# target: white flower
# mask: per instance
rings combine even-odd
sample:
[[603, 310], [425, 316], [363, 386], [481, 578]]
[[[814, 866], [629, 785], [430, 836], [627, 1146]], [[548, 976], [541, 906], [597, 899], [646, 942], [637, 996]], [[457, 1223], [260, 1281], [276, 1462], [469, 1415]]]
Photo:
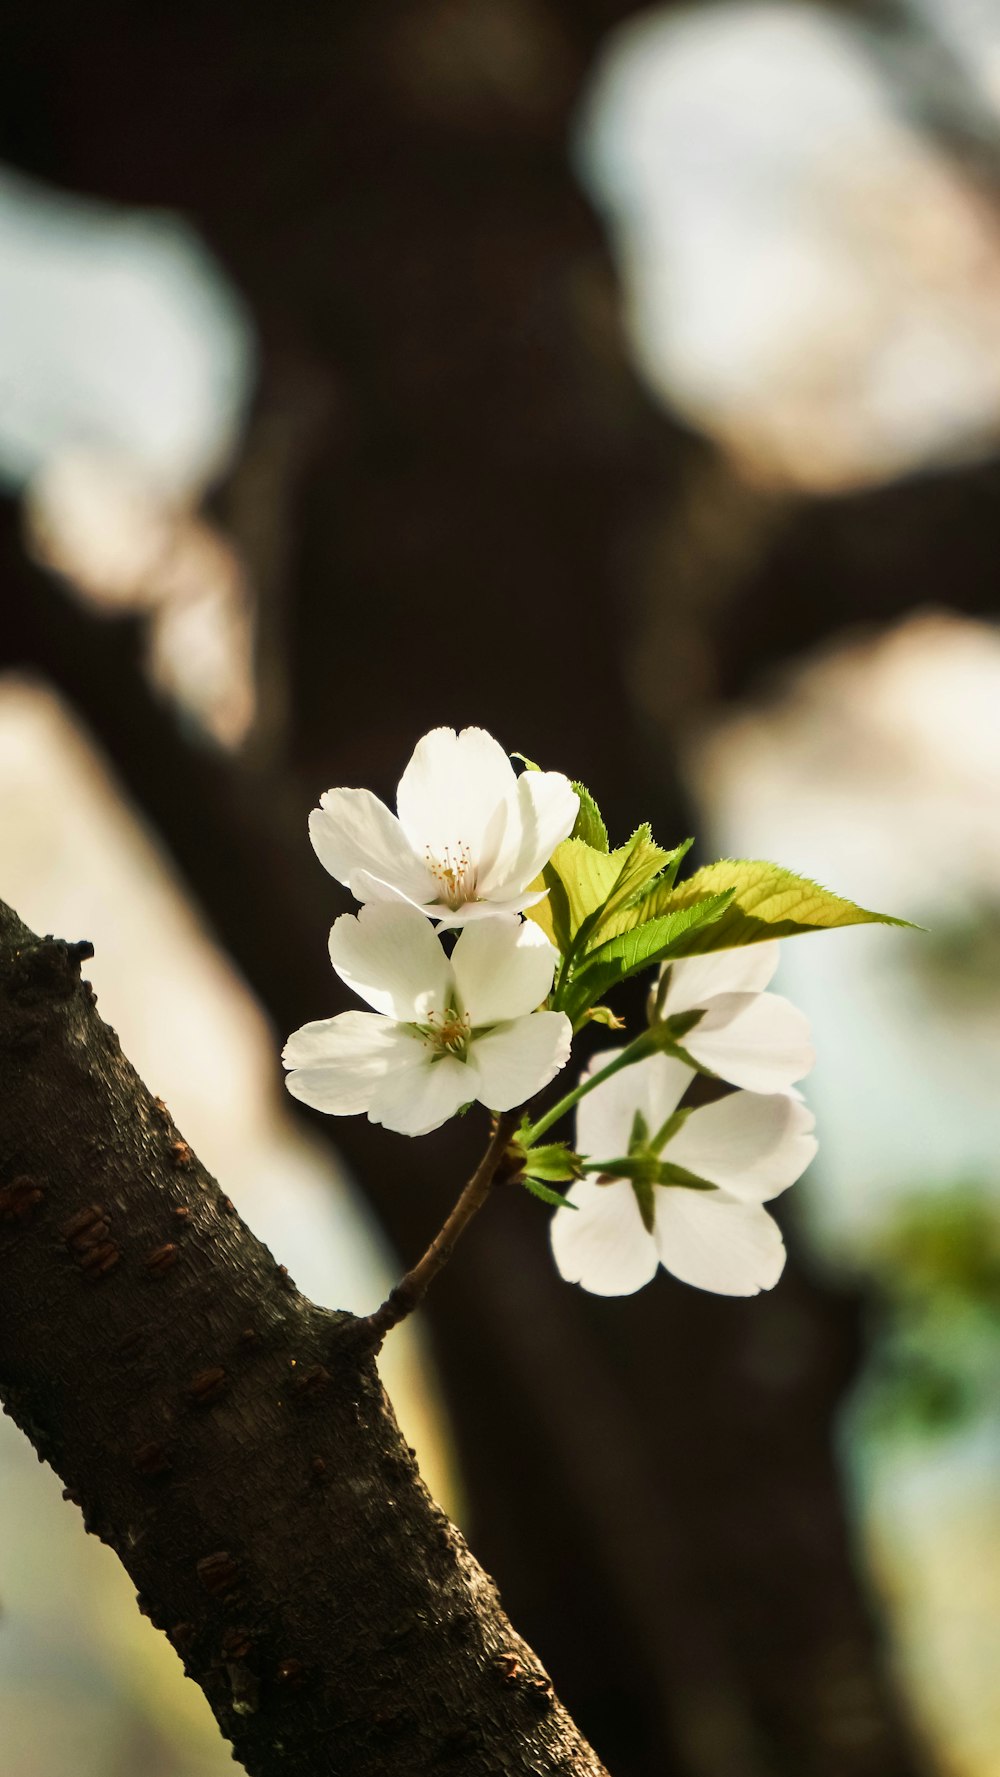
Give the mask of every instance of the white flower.
[[777, 940], [677, 960], [662, 967], [658, 989], [654, 989], [656, 1016], [663, 1018], [702, 1009], [702, 1018], [678, 1041], [696, 1062], [725, 1081], [757, 1093], [783, 1092], [810, 1071], [815, 1059], [806, 1016], [783, 997], [764, 991], [777, 968], [779, 948]]
[[420, 1135], [440, 1126], [464, 1104], [476, 1099], [497, 1112], [515, 1107], [538, 1092], [568, 1060], [572, 1030], [565, 1014], [535, 1010], [551, 988], [556, 953], [536, 925], [509, 915], [478, 923], [462, 932], [449, 959], [436, 932], [415, 909], [378, 902], [337, 919], [330, 933], [330, 956], [338, 975], [375, 1009], [371, 1012], [352, 1011], [304, 1025], [289, 1038], [283, 1053], [289, 1092], [314, 1108], [334, 1114], [367, 1113], [370, 1121], [405, 1134]]
[[[616, 1178], [611, 1165], [609, 1183], [587, 1178], [574, 1184], [566, 1195], [576, 1209], [558, 1209], [551, 1224], [551, 1241], [556, 1264], [563, 1277], [605, 1297], [631, 1293], [650, 1281], [660, 1264], [686, 1283], [727, 1295], [748, 1296], [775, 1285], [784, 1265], [784, 1248], [779, 1228], [762, 1206], [799, 1178], [816, 1152], [812, 1115], [796, 1092], [761, 1095], [743, 1090], [689, 1113], [661, 1145], [657, 1142], [694, 1073], [674, 1056], [654, 1055], [621, 1071], [579, 1103], [576, 1144], [583, 1154], [611, 1162], [657, 1148], [659, 1162], [679, 1167], [715, 1189], [694, 1188], [686, 1185]], [[591, 1064], [592, 1073], [619, 1052], [603, 1053]]]
[[544, 897], [527, 889], [574, 826], [580, 798], [561, 773], [526, 771], [518, 778], [500, 744], [482, 729], [471, 727], [457, 733], [451, 728], [437, 728], [420, 739], [398, 785], [396, 816], [368, 790], [338, 788], [327, 791], [310, 817], [310, 837], [322, 864], [361, 901], [406, 901], [446, 927], [500, 912], [518, 912]]

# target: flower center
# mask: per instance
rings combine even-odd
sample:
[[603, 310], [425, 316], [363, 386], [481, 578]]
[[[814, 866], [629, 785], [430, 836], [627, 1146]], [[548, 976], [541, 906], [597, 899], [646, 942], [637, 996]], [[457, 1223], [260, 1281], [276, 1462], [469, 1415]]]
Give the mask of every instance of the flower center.
[[428, 1012], [428, 1023], [419, 1027], [421, 1035], [434, 1051], [434, 1060], [449, 1056], [462, 1061], [466, 1060], [472, 1032], [470, 1020], [454, 1006], [448, 1006], [441, 1016], [432, 1011]]
[[441, 897], [450, 908], [456, 909], [464, 903], [475, 898], [477, 872], [468, 847], [460, 840], [453, 851], [451, 847], [445, 846], [442, 858], [433, 857], [428, 847], [426, 854], [427, 867], [441, 886]]

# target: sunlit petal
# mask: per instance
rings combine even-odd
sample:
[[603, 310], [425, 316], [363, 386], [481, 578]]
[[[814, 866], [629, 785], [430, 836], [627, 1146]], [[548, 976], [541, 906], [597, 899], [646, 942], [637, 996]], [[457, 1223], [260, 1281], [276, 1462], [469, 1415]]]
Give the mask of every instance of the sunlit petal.
[[798, 1098], [782, 1093], [763, 1095], [739, 1090], [725, 1098], [694, 1111], [663, 1153], [663, 1159], [681, 1166], [743, 1200], [761, 1202], [772, 1198], [798, 1180], [817, 1152], [812, 1111]]
[[291, 1070], [285, 1082], [290, 1094], [314, 1108], [332, 1114], [355, 1114], [367, 1110], [380, 1083], [391, 1071], [395, 1077], [419, 1066], [423, 1059], [423, 1045], [377, 1014], [351, 1011], [329, 1019], [307, 1023], [289, 1037], [282, 1054], [284, 1065]]
[[437, 934], [418, 910], [384, 902], [369, 902], [355, 915], [345, 914], [335, 922], [330, 934], [329, 947], [331, 963], [344, 981], [377, 1011], [402, 1022], [427, 1022], [429, 1015], [441, 1016], [446, 1007], [452, 982], [451, 968]]
[[655, 1240], [643, 1225], [635, 1194], [629, 1182], [619, 1180], [601, 1186], [589, 1179], [576, 1182], [566, 1195], [576, 1208], [557, 1209], [549, 1230], [555, 1264], [563, 1277], [597, 1295], [609, 1297], [633, 1293], [654, 1278], [659, 1262]]
[[778, 1092], [807, 1075], [816, 1059], [805, 1014], [781, 996], [769, 993], [715, 995], [698, 1024], [681, 1040], [694, 1059], [726, 1081], [754, 1092]]
[[496, 847], [497, 835], [492, 827], [498, 806], [514, 794], [517, 781], [510, 760], [498, 742], [482, 728], [469, 727], [456, 734], [454, 729], [443, 727], [432, 730], [419, 741], [398, 785], [397, 804], [399, 819], [412, 848], [422, 860], [427, 852], [440, 863], [448, 856], [455, 862], [463, 850], [478, 860], [489, 829], [491, 846]]
[[664, 967], [669, 970], [669, 982], [663, 1009], [666, 1014], [674, 1014], [704, 1006], [716, 994], [761, 993], [769, 984], [778, 966], [780, 948], [777, 939], [675, 960]]
[[516, 781], [516, 805], [505, 843], [498, 853], [492, 868], [480, 885], [479, 892], [488, 894], [494, 886], [525, 888], [537, 877], [559, 843], [569, 835], [575, 822], [579, 806], [579, 798], [566, 777], [560, 773], [525, 771]]
[[354, 886], [354, 878], [359, 871], [367, 871], [419, 904], [434, 899], [436, 885], [409, 843], [396, 817], [369, 790], [338, 788], [327, 791], [309, 817], [310, 839], [324, 867], [361, 899]]
[[372, 1097], [369, 1112], [369, 1120], [397, 1132], [411, 1136], [423, 1135], [437, 1128], [455, 1114], [461, 1106], [475, 1098], [478, 1078], [475, 1067], [448, 1056], [431, 1061], [425, 1049], [423, 1064], [418, 1068], [393, 1072], [382, 1079]]
[[762, 1206], [734, 1201], [720, 1192], [658, 1186], [655, 1192], [655, 1243], [664, 1267], [685, 1283], [728, 1296], [749, 1296], [774, 1286], [784, 1266], [785, 1254], [780, 1229]]
[[556, 959], [556, 952], [538, 926], [510, 915], [495, 917], [468, 925], [457, 940], [451, 961], [462, 1005], [474, 1027], [486, 1026], [521, 1017], [537, 1008], [551, 988]]
[[569, 1056], [572, 1037], [572, 1026], [565, 1014], [545, 1011], [516, 1019], [474, 1039], [472, 1053], [482, 1081], [477, 1096], [493, 1110], [506, 1110], [526, 1102], [545, 1086], [565, 1064]]

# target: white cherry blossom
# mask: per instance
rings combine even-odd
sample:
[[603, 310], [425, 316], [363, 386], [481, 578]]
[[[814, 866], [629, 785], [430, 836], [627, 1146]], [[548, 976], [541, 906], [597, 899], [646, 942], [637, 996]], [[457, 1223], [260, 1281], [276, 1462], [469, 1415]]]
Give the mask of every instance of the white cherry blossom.
[[407, 902], [446, 927], [502, 912], [520, 912], [544, 897], [528, 888], [574, 825], [580, 800], [565, 776], [556, 772], [526, 771], [518, 777], [501, 745], [483, 729], [470, 727], [459, 732], [442, 726], [420, 739], [398, 785], [396, 815], [368, 790], [337, 788], [327, 791], [310, 817], [310, 837], [322, 864], [361, 901]]
[[337, 974], [373, 1008], [371, 1012], [351, 1011], [304, 1025], [289, 1037], [283, 1053], [289, 1092], [314, 1108], [334, 1114], [367, 1113], [370, 1121], [405, 1134], [420, 1135], [440, 1126], [469, 1101], [478, 1100], [496, 1112], [513, 1108], [538, 1092], [568, 1060], [573, 1028], [565, 1014], [537, 1009], [550, 990], [557, 954], [536, 924], [508, 915], [472, 924], [461, 933], [449, 958], [437, 933], [417, 909], [377, 901], [337, 920], [330, 933], [330, 957]]
[[[610, 1162], [608, 1173], [575, 1182], [566, 1195], [575, 1207], [558, 1209], [551, 1224], [551, 1244], [561, 1276], [600, 1296], [629, 1295], [651, 1280], [661, 1265], [684, 1282], [725, 1295], [748, 1296], [775, 1285], [786, 1257], [780, 1231], [763, 1205], [797, 1180], [816, 1153], [812, 1116], [799, 1094], [738, 1092], [693, 1111], [661, 1139], [694, 1072], [676, 1058], [658, 1053], [622, 1070], [579, 1102], [576, 1145], [583, 1155]], [[679, 1167], [704, 1183], [702, 1187], [649, 1181], [638, 1190], [630, 1177], [615, 1177], [613, 1162], [648, 1152], [651, 1146], [659, 1162]], [[614, 1059], [619, 1050], [596, 1056], [585, 1078]]]
[[697, 1010], [703, 1012], [699, 1020], [679, 1041], [695, 1061], [724, 1080], [758, 1094], [785, 1091], [809, 1072], [815, 1059], [806, 1016], [785, 998], [765, 991], [778, 965], [779, 945], [776, 940], [680, 959], [664, 966], [653, 996], [657, 1016], [664, 1018]]

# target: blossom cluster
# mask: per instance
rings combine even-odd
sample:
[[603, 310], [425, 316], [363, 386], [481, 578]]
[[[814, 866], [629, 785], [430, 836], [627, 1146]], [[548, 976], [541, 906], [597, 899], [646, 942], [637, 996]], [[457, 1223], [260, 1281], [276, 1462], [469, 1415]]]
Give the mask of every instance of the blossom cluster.
[[[533, 1124], [526, 1114], [505, 1155], [506, 1172], [555, 1207], [550, 1242], [561, 1276], [601, 1296], [628, 1294], [650, 1281], [660, 1265], [687, 1283], [728, 1295], [751, 1295], [776, 1283], [785, 1259], [780, 1231], [765, 1206], [800, 1177], [816, 1151], [812, 1117], [796, 1087], [814, 1061], [806, 1022], [799, 1010], [768, 990], [779, 956], [772, 928], [797, 932], [879, 918], [776, 866], [745, 862], [713, 865], [678, 885], [674, 880], [687, 846], [663, 852], [644, 827], [613, 852], [597, 807], [583, 786], [530, 765], [518, 775], [500, 744], [481, 728], [438, 728], [420, 739], [398, 785], [395, 815], [367, 789], [331, 788], [310, 817], [310, 838], [322, 864], [362, 905], [333, 924], [328, 951], [335, 972], [369, 1007], [306, 1024], [289, 1038], [283, 1054], [289, 1090], [307, 1105], [332, 1114], [366, 1113], [371, 1121], [412, 1137], [431, 1131], [475, 1101], [500, 1114], [527, 1104], [566, 1066], [575, 1033], [592, 1023], [624, 1028], [602, 997], [639, 969], [658, 970], [649, 998], [649, 1028], [630, 1042], [593, 1055], [573, 1088]], [[576, 1109], [575, 1144], [540, 1142], [555, 1121]], [[691, 1103], [699, 1074], [715, 1081], [710, 1102]]]

